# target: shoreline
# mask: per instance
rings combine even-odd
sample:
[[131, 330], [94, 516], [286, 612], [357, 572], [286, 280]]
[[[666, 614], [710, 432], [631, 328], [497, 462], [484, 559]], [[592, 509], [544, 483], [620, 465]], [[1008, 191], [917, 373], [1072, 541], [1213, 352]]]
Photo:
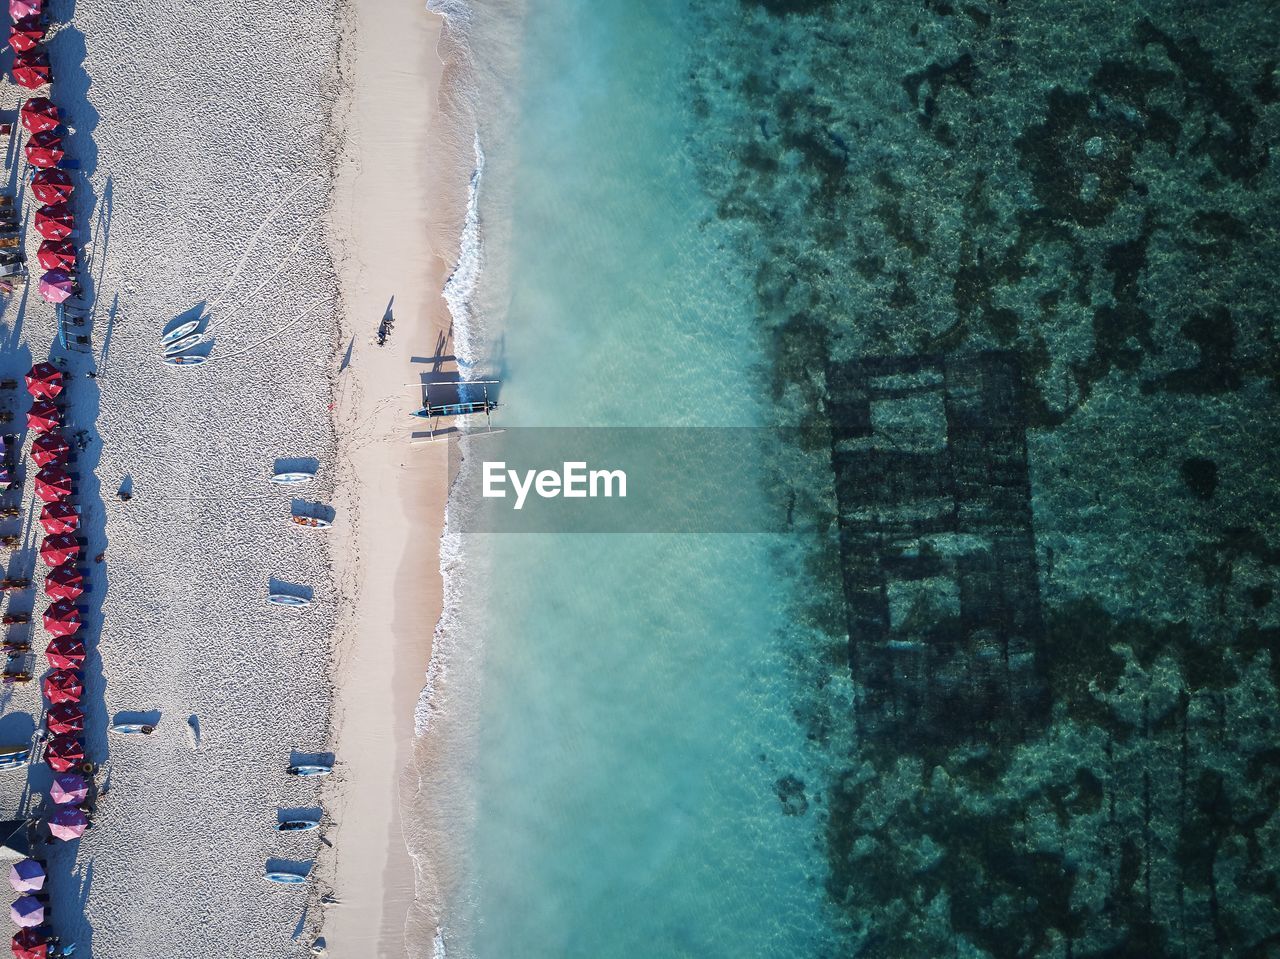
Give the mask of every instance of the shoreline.
[[[334, 381], [333, 421], [339, 448], [339, 508], [354, 519], [334, 543], [335, 575], [344, 602], [333, 644], [333, 744], [345, 773], [326, 790], [326, 811], [333, 820], [331, 861], [332, 903], [325, 904], [324, 936], [332, 955], [352, 955], [376, 928], [378, 957], [407, 955], [407, 923], [421, 907], [417, 869], [405, 838], [401, 793], [412, 772], [415, 744], [414, 716], [432, 652], [432, 635], [444, 607], [439, 551], [448, 492], [447, 444], [411, 447], [407, 411], [415, 399], [411, 385], [423, 371], [452, 372], [451, 315], [442, 294], [464, 214], [452, 197], [454, 181], [468, 182], [434, 143], [442, 132], [442, 86], [448, 68], [440, 52], [445, 19], [415, 4], [385, 6], [374, 0], [348, 0], [340, 19], [344, 91], [333, 121], [339, 144], [328, 226], [343, 307]], [[372, 337], [388, 308], [396, 320], [386, 345], [378, 347]]]

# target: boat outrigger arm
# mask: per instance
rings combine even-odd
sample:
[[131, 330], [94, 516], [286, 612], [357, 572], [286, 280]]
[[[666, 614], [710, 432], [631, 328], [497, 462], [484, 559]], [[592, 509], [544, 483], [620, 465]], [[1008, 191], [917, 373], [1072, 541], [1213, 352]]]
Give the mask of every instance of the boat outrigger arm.
[[[432, 420], [430, 431], [431, 440], [435, 438], [437, 420], [441, 418], [449, 418], [481, 414], [486, 416], [487, 432], [494, 432], [490, 413], [500, 405], [490, 397], [487, 387], [491, 385], [497, 386], [501, 382], [497, 380], [473, 380], [471, 381], [435, 381], [416, 384], [423, 392], [423, 406], [412, 414], [415, 417]], [[450, 386], [456, 391], [460, 391], [477, 387], [482, 391], [482, 400], [441, 403], [432, 403], [430, 390], [434, 386]]]

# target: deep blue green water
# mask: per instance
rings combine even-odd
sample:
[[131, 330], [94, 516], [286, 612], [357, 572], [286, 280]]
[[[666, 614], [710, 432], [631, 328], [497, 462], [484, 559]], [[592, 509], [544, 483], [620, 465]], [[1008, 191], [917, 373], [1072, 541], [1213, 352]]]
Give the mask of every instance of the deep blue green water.
[[863, 4], [823, 0], [628, 3], [533, 0], [524, 19], [493, 3], [472, 25], [485, 88], [509, 97], [483, 126], [486, 263], [475, 334], [503, 379], [503, 426], [793, 425], [787, 444], [734, 478], [746, 509], [787, 503], [793, 533], [768, 536], [506, 536], [463, 538], [453, 639], [470, 651], [452, 681], [472, 683], [456, 884], [444, 908], [445, 944], [459, 956], [1270, 956], [1277, 947], [1280, 765], [1276, 758], [1280, 623], [1273, 598], [1280, 545], [1277, 527], [1276, 176], [1268, 151], [1280, 124], [1277, 54], [1268, 4]]

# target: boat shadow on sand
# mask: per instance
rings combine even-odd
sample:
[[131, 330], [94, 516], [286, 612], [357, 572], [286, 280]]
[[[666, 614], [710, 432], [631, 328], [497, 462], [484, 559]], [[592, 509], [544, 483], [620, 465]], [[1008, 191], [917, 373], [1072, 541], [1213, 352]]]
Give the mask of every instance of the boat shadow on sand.
[[314, 591], [311, 587], [282, 580], [272, 576], [268, 582], [268, 595], [274, 595], [292, 597], [309, 604], [314, 600]]
[[281, 457], [274, 460], [274, 475], [295, 473], [310, 474], [315, 475], [320, 470], [320, 461], [314, 457]]

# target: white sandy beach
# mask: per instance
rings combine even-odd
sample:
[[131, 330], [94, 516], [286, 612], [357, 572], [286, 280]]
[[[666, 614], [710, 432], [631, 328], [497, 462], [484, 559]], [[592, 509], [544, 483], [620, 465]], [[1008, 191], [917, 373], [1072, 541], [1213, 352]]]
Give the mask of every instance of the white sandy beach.
[[[445, 494], [444, 447], [410, 449], [412, 357], [434, 355], [448, 315], [438, 294], [447, 268], [433, 253], [432, 233], [446, 234], [451, 222], [423, 160], [440, 69], [432, 52], [438, 23], [414, 1], [394, 10], [363, 0], [349, 10], [341, 43], [335, 0], [302, 0], [286, 9], [248, 4], [133, 6], [63, 2], [53, 4], [55, 18], [70, 18], [51, 43], [55, 101], [69, 116], [68, 156], [79, 163], [75, 205], [96, 297], [92, 354], [72, 357], [72, 369], [100, 373], [71, 383], [69, 426], [97, 435], [78, 462], [90, 555], [106, 548], [91, 606], [101, 603], [101, 631], [86, 667], [87, 748], [111, 786], [75, 857], [75, 876], [53, 877], [54, 925], [92, 956], [297, 956], [324, 934], [332, 956], [369, 955], [370, 930], [378, 930], [378, 955], [401, 956], [414, 873], [400, 834], [397, 794], [439, 607], [437, 544]], [[0, 311], [7, 376], [46, 356], [56, 334], [52, 308], [38, 299], [33, 288]], [[291, 493], [267, 484], [277, 458], [315, 459], [320, 475], [299, 497], [335, 507], [335, 526], [329, 533], [290, 527]], [[175, 316], [205, 311], [214, 344], [206, 366], [175, 370], [158, 363], [157, 336]], [[39, 691], [33, 683], [5, 700], [4, 732], [28, 731], [40, 715]], [[147, 739], [107, 739], [104, 725], [122, 711], [159, 712], [159, 729]], [[285, 775], [292, 753], [336, 752], [335, 775], [322, 785]], [[324, 805], [327, 823], [319, 833], [281, 835], [274, 828], [280, 811]], [[316, 603], [302, 612], [272, 608], [264, 600], [273, 578], [313, 590]], [[263, 881], [264, 866], [275, 858], [312, 872], [310, 884], [285, 889]], [[0, 782], [5, 808], [37, 804], [20, 773]], [[397, 325], [384, 349], [370, 341], [392, 295]], [[189, 715], [198, 716], [202, 742], [193, 750], [186, 728]], [[3, 106], [13, 110], [24, 95], [8, 85]], [[134, 491], [127, 504], [114, 495], [127, 477]]]
[[[360, 497], [342, 507], [358, 519], [338, 548], [338, 572], [345, 598], [336, 657], [335, 736], [346, 774], [325, 795], [335, 819], [336, 866], [334, 903], [326, 908], [325, 936], [333, 955], [369, 955], [372, 940], [380, 958], [415, 954], [405, 929], [418, 888], [404, 835], [401, 797], [411, 782], [415, 707], [422, 689], [441, 601], [438, 550], [447, 492], [447, 445], [411, 445], [411, 437], [426, 424], [406, 416], [420, 397], [412, 383], [455, 371], [448, 309], [440, 294], [449, 268], [444, 258], [457, 249], [457, 205], [447, 184], [466, 179], [448, 163], [437, 106], [443, 68], [437, 52], [442, 22], [417, 4], [356, 0], [350, 11], [342, 49], [346, 90], [336, 121], [342, 142], [332, 221], [334, 245], [344, 303], [343, 358], [335, 399], [344, 493]], [[396, 322], [387, 343], [379, 347], [371, 335], [388, 309]]]

